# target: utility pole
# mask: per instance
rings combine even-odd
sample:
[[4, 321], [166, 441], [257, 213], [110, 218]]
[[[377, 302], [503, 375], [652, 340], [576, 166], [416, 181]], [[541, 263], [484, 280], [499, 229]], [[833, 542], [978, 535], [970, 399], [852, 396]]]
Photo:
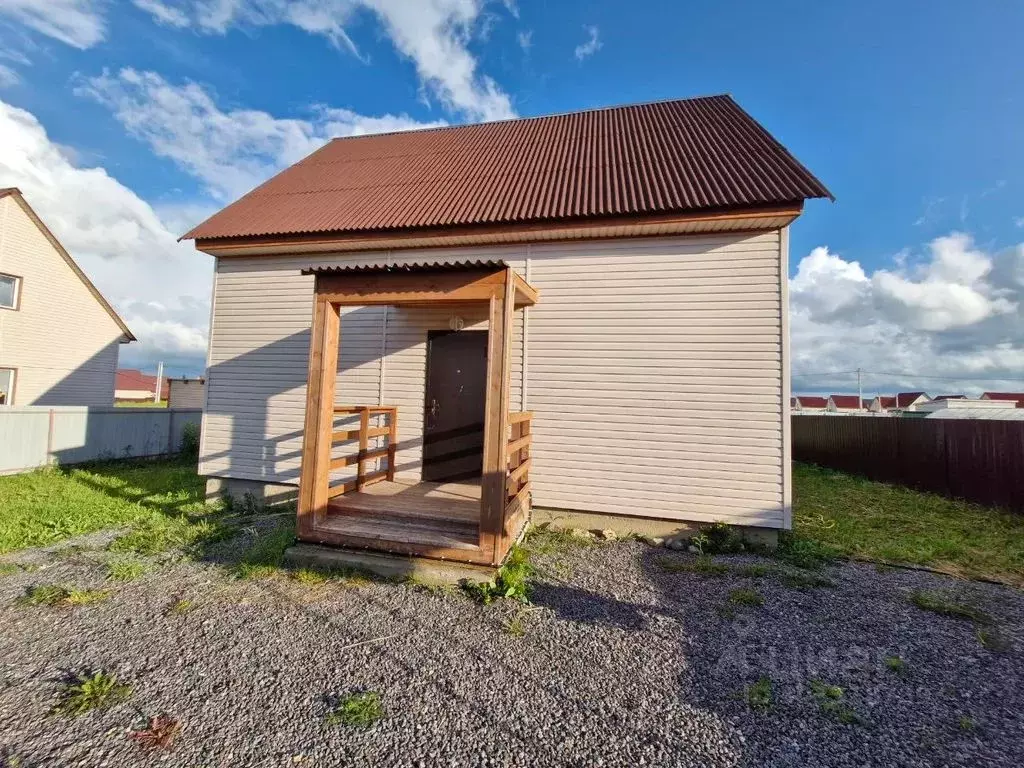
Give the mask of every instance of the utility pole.
[[159, 403], [161, 399], [160, 395], [162, 390], [163, 369], [164, 367], [163, 361], [159, 361], [156, 376], [156, 382], [153, 400], [154, 403]]
[[862, 370], [859, 366], [857, 370], [858, 392], [858, 410], [863, 410], [862, 379]]

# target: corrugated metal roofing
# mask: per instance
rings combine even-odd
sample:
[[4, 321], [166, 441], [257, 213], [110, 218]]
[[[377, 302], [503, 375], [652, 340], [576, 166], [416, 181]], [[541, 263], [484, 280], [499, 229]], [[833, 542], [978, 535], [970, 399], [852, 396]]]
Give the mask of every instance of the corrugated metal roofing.
[[504, 268], [508, 265], [503, 261], [497, 260], [463, 260], [461, 261], [444, 261], [391, 264], [364, 264], [323, 266], [302, 270], [303, 275], [349, 273], [409, 273], [440, 270], [449, 271], [468, 269], [499, 269]]
[[727, 95], [610, 108], [525, 119], [337, 139], [276, 176], [186, 234], [183, 238], [204, 239], [294, 234], [367, 232], [468, 225], [557, 221], [612, 216], [648, 215], [790, 203], [832, 195], [813, 175]]

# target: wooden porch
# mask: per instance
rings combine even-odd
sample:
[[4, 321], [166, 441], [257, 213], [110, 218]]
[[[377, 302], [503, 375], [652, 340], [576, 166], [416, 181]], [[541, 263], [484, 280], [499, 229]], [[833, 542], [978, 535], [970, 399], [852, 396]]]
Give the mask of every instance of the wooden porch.
[[[477, 267], [432, 268], [395, 271], [369, 269], [316, 274], [315, 307], [312, 328], [297, 532], [300, 541], [485, 565], [499, 565], [526, 525], [530, 510], [531, 413], [509, 413], [511, 330], [514, 310], [536, 303], [538, 293], [507, 266]], [[419, 306], [437, 302], [460, 304], [483, 301], [488, 308], [487, 362], [482, 475], [476, 482], [427, 483], [397, 475], [399, 409], [393, 405], [335, 405], [341, 307], [374, 305]]]

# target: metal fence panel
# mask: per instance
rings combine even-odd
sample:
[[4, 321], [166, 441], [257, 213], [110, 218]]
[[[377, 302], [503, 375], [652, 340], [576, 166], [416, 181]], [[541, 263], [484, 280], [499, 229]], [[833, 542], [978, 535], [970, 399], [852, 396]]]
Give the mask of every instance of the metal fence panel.
[[794, 460], [812, 463], [882, 481], [1024, 513], [1024, 422], [976, 419], [951, 420], [793, 415], [792, 420], [792, 452]]
[[0, 407], [0, 474], [10, 474], [52, 464], [73, 464], [97, 460], [159, 456], [179, 452], [185, 426], [190, 423], [200, 424], [203, 411], [196, 409], [172, 411], [164, 408], [66, 407]]

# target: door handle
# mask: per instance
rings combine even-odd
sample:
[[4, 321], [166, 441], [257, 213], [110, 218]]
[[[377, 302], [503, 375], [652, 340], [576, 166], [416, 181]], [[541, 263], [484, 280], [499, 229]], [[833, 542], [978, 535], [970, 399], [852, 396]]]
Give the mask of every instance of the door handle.
[[434, 428], [436, 425], [436, 420], [440, 409], [438, 401], [432, 397], [428, 412], [429, 414], [430, 428]]

